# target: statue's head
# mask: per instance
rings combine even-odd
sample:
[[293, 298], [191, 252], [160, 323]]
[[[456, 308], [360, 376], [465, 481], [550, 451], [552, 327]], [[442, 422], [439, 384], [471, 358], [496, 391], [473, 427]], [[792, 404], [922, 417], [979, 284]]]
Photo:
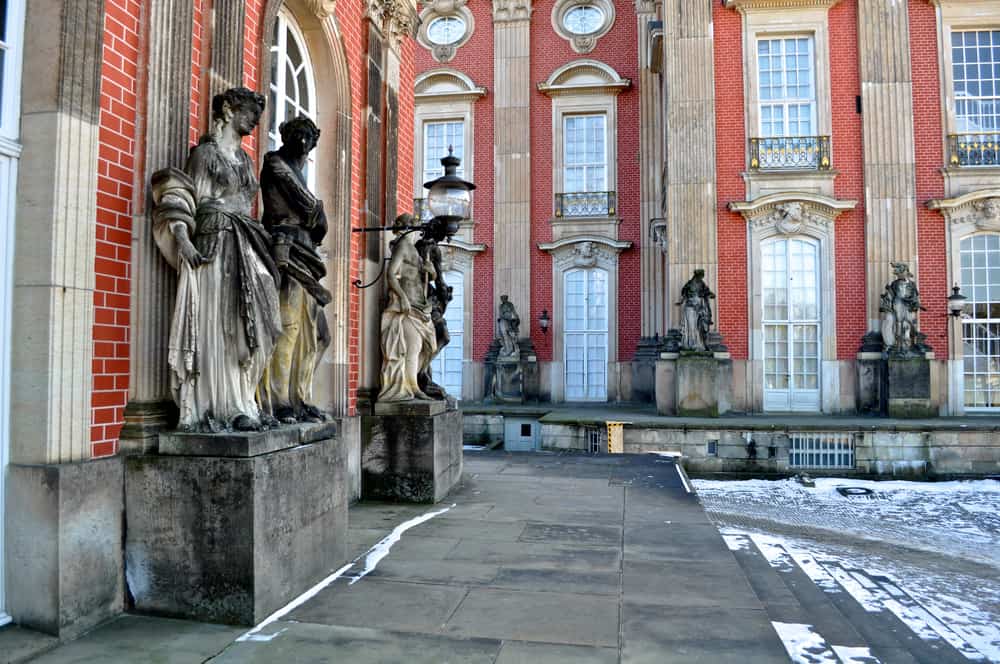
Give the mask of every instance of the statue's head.
[[695, 269], [694, 272], [693, 278], [696, 279], [703, 279], [705, 275], [705, 270], [703, 269]]
[[212, 102], [212, 115], [215, 122], [224, 124], [232, 124], [237, 133], [241, 136], [246, 136], [252, 133], [258, 122], [266, 106], [266, 100], [263, 95], [243, 87], [237, 87], [225, 91], [215, 96]]
[[994, 198], [989, 198], [983, 201], [980, 208], [984, 216], [987, 220], [994, 221], [1000, 219], [1000, 198], [992, 197]]
[[904, 262], [892, 262], [891, 265], [893, 270], [894, 276], [898, 278], [903, 279], [907, 278], [910, 274], [908, 264]]
[[500, 298], [502, 303], [506, 303], [508, 300], [508, 295], [501, 295]]
[[392, 232], [397, 235], [403, 233], [410, 226], [414, 225], [414, 217], [408, 213], [404, 213], [397, 216], [394, 221], [392, 228]]
[[316, 147], [321, 134], [320, 130], [312, 120], [304, 115], [300, 115], [279, 125], [279, 130], [284, 148], [288, 149], [297, 154], [307, 154]]

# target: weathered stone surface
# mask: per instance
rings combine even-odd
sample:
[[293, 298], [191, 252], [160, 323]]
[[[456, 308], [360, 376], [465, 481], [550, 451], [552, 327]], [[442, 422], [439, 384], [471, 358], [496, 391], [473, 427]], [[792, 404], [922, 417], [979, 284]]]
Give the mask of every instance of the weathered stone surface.
[[675, 386], [676, 376], [676, 353], [662, 353], [655, 366], [655, 401], [658, 415], [676, 415], [676, 398], [677, 394]]
[[125, 489], [128, 526], [125, 545], [127, 586], [137, 612], [223, 623], [249, 625], [258, 623], [340, 565], [346, 557], [347, 502], [346, 447], [339, 439], [330, 439], [250, 457], [135, 456], [127, 459]]
[[362, 495], [364, 499], [425, 503], [434, 503], [442, 500], [459, 481], [462, 473], [463, 439], [462, 416], [460, 411], [453, 410], [431, 417], [409, 416], [366, 416], [362, 418]]
[[114, 457], [79, 463], [43, 465], [10, 465], [7, 472], [9, 508], [6, 515], [7, 555], [5, 562], [8, 586], [6, 607], [20, 625], [64, 638], [73, 638], [123, 611], [122, 549], [122, 460]]
[[867, 353], [863, 352], [858, 354], [857, 367], [857, 379], [858, 383], [857, 398], [857, 409], [860, 414], [880, 415], [886, 413], [887, 403], [887, 372], [885, 360], [881, 358], [881, 353]]
[[730, 359], [718, 359], [712, 356], [681, 354], [676, 363], [676, 407], [678, 416], [701, 417], [717, 417], [729, 411], [730, 402], [732, 363]]
[[231, 432], [216, 434], [169, 432], [159, 434], [159, 454], [178, 456], [252, 457], [301, 445], [337, 437], [338, 427], [337, 422], [322, 422], [291, 425], [259, 432]]
[[888, 389], [887, 412], [890, 417], [913, 418], [933, 417], [937, 415], [937, 410], [932, 403], [931, 394], [931, 380], [930, 361], [922, 357], [898, 358], [890, 357], [887, 361], [887, 385]]
[[433, 400], [435, 401], [411, 400], [413, 401], [391, 402], [376, 402], [374, 408], [375, 415], [386, 416], [423, 417], [435, 416], [446, 411], [447, 405], [446, 401]]

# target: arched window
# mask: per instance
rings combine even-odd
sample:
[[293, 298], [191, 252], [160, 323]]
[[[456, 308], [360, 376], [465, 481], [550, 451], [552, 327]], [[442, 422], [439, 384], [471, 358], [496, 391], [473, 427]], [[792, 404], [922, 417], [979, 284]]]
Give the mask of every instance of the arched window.
[[1000, 409], [1000, 234], [976, 234], [960, 241], [961, 281], [962, 292], [969, 298], [965, 310], [971, 315], [963, 320], [964, 402], [967, 411]]
[[[268, 150], [275, 150], [282, 144], [278, 129], [281, 123], [302, 114], [315, 121], [317, 113], [315, 79], [313, 70], [301, 31], [291, 14], [282, 8], [275, 21], [271, 53], [270, 115], [271, 121], [268, 133]], [[310, 189], [315, 189], [315, 150], [310, 156], [305, 169], [306, 180]]]

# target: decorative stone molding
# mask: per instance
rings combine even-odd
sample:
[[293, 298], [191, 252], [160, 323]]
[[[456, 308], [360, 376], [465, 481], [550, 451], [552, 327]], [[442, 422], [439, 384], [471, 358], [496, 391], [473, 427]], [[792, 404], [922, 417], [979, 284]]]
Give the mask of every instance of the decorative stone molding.
[[484, 87], [476, 85], [469, 76], [456, 70], [446, 69], [436, 69], [419, 74], [414, 84], [416, 103], [445, 102], [472, 102], [486, 95], [488, 90]]
[[397, 52], [403, 38], [408, 37], [415, 37], [420, 21], [416, 11], [415, 0], [366, 0], [365, 7], [365, 15], [386, 37], [391, 47]]
[[305, 0], [305, 3], [309, 10], [318, 18], [322, 20], [335, 13], [336, 4], [336, 0]]
[[724, 6], [729, 9], [734, 9], [742, 13], [751, 10], [774, 10], [808, 8], [819, 8], [828, 9], [839, 3], [841, 0], [724, 0]]
[[753, 230], [760, 231], [773, 228], [776, 234], [789, 235], [805, 232], [811, 229], [825, 234], [830, 231], [833, 220], [843, 212], [855, 208], [858, 202], [854, 200], [838, 200], [821, 195], [802, 192], [784, 192], [765, 196], [748, 202], [733, 202], [729, 204], [730, 210], [741, 213]]
[[634, 6], [636, 14], [656, 14], [657, 2], [654, 0], [634, 0]]
[[531, 0], [493, 0], [493, 17], [494, 23], [525, 21], [530, 19], [533, 9]]
[[616, 266], [618, 254], [632, 247], [631, 241], [612, 240], [608, 238], [594, 235], [584, 235], [563, 239], [554, 242], [538, 244], [538, 249], [552, 254], [555, 266], [560, 270], [570, 269], [576, 267], [599, 267], [609, 270]]
[[537, 89], [548, 96], [590, 94], [609, 94], [616, 95], [631, 86], [631, 80], [620, 76], [614, 68], [597, 60], [581, 59], [567, 63], [554, 71], [545, 82], [537, 84]]
[[1000, 189], [984, 189], [965, 194], [954, 198], [930, 200], [927, 204], [928, 208], [940, 211], [952, 227], [963, 227], [967, 232], [982, 231], [1000, 231]]
[[[475, 30], [474, 14], [466, 7], [467, 0], [429, 0], [424, 3], [425, 7], [420, 13], [420, 24], [417, 34], [417, 39], [420, 44], [429, 50], [436, 61], [443, 63], [449, 62], [454, 58], [458, 48], [468, 42]], [[464, 34], [457, 40], [449, 44], [438, 44], [433, 42], [428, 35], [428, 29], [435, 19], [446, 16], [453, 16], [464, 21], [466, 28]]]
[[457, 238], [453, 238], [447, 242], [438, 244], [442, 255], [442, 269], [446, 271], [456, 270], [467, 274], [471, 270], [474, 259], [476, 255], [485, 251], [486, 245], [482, 243], [469, 243]]
[[[596, 47], [598, 40], [610, 31], [615, 21], [615, 3], [609, 0], [557, 0], [553, 6], [551, 14], [551, 23], [554, 30], [559, 36], [568, 41], [575, 52], [581, 54], [589, 53]], [[596, 6], [604, 15], [604, 21], [598, 29], [586, 34], [575, 34], [566, 29], [564, 25], [564, 18], [569, 11], [581, 5]]]

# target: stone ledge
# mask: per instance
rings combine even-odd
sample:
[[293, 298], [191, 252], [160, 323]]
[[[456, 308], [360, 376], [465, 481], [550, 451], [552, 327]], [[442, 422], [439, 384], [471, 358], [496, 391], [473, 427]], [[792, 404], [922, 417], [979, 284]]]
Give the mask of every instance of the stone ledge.
[[160, 433], [159, 438], [159, 454], [169, 456], [191, 456], [247, 458], [338, 437], [338, 424], [334, 422], [292, 424], [260, 432], [240, 432], [213, 434], [176, 432]]

